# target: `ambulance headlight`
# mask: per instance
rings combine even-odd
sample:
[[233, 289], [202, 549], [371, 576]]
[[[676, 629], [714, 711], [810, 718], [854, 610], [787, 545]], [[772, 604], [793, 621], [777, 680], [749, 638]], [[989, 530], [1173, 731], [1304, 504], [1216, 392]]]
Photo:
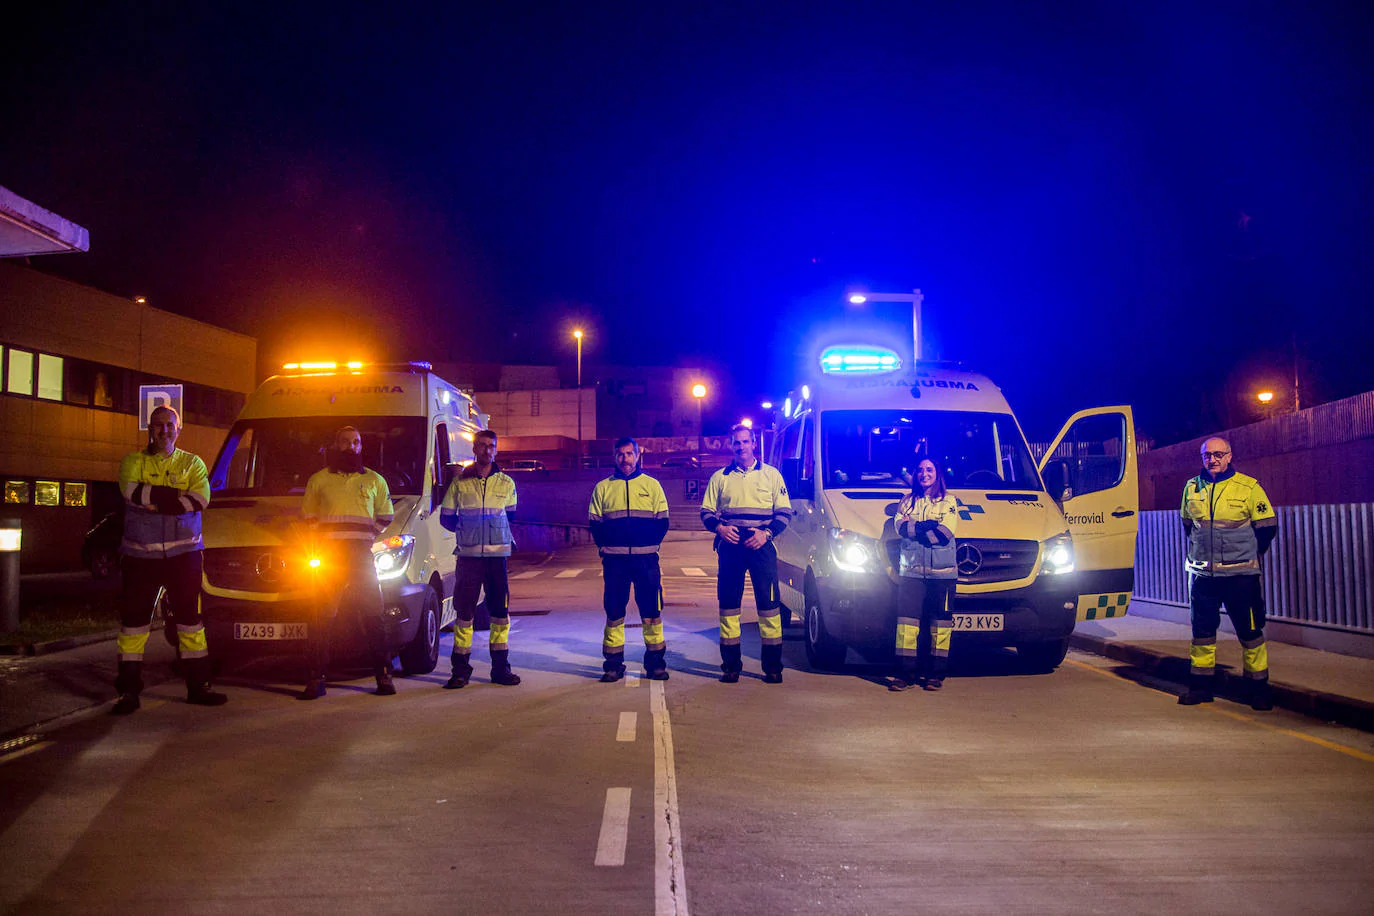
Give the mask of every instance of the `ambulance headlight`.
[[1074, 556], [1072, 538], [1067, 532], [1046, 540], [1043, 545], [1041, 565], [1042, 572], [1048, 574], [1061, 574], [1074, 572]]
[[378, 580], [383, 581], [399, 578], [405, 573], [413, 553], [415, 541], [414, 536], [406, 534], [393, 536], [383, 541], [375, 542], [372, 546], [374, 564]]
[[832, 561], [839, 569], [850, 572], [879, 572], [879, 567], [880, 546], [878, 541], [843, 529], [830, 529], [830, 552]]

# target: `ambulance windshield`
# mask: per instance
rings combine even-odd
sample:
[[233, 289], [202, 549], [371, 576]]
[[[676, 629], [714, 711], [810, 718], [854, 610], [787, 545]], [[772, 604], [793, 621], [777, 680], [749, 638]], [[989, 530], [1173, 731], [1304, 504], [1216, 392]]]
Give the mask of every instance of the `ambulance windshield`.
[[907, 488], [916, 465], [923, 458], [931, 457], [943, 474], [947, 488], [1008, 489], [1039, 491], [1043, 489], [1021, 432], [1010, 415], [966, 412], [894, 410], [838, 410], [821, 412], [824, 482], [825, 488]]
[[337, 429], [350, 424], [361, 432], [363, 465], [383, 475], [393, 495], [419, 495], [424, 484], [427, 436], [425, 419], [417, 417], [326, 417], [243, 419], [233, 426], [211, 474], [212, 493], [222, 496], [282, 496], [303, 494], [309, 477], [325, 466], [325, 449], [332, 444]]

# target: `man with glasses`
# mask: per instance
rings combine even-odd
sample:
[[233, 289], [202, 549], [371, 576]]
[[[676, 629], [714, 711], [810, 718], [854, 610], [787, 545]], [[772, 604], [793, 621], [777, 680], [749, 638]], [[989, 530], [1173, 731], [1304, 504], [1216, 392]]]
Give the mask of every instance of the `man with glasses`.
[[1268, 496], [1256, 480], [1231, 468], [1231, 447], [1227, 441], [1216, 436], [1205, 441], [1201, 450], [1204, 471], [1185, 485], [1180, 513], [1188, 543], [1186, 567], [1189, 574], [1192, 633], [1189, 687], [1179, 701], [1182, 706], [1213, 702], [1217, 636], [1221, 608], [1225, 606], [1243, 650], [1243, 672], [1249, 686], [1248, 699], [1253, 710], [1272, 710], [1267, 649], [1263, 632], [1265, 613], [1261, 584], [1260, 560], [1277, 535], [1277, 520]]

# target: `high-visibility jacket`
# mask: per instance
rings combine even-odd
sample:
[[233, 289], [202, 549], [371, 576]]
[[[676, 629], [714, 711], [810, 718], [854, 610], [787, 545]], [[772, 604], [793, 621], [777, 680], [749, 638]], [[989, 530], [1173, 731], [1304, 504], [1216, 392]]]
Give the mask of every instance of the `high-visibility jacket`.
[[918, 578], [957, 579], [955, 532], [958, 522], [956, 498], [947, 494], [937, 501], [923, 495], [918, 497], [910, 494], [899, 502], [894, 520], [894, 528], [901, 539], [898, 575]]
[[444, 528], [456, 533], [458, 540], [453, 554], [462, 557], [508, 557], [512, 550], [512, 537], [509, 520], [517, 505], [515, 481], [494, 465], [488, 476], [482, 477], [473, 463], [451, 482], [441, 506], [440, 521]]
[[207, 467], [198, 456], [177, 448], [169, 455], [158, 452], [154, 454], [145, 449], [125, 456], [121, 463], [119, 474], [120, 489], [125, 501], [125, 515], [121, 552], [128, 556], [143, 559], [163, 559], [203, 549], [201, 514], [211, 501]]
[[757, 459], [754, 466], [747, 470], [734, 462], [713, 474], [708, 483], [700, 511], [703, 525], [713, 533], [722, 523], [749, 530], [760, 528], [768, 530], [770, 538], [782, 533], [793, 514], [782, 475], [774, 468]]
[[617, 473], [597, 483], [592, 492], [589, 507], [590, 533], [603, 555], [621, 555], [657, 553], [669, 526], [669, 511], [665, 493], [657, 480], [637, 469], [628, 478]]
[[1208, 475], [1199, 475], [1185, 484], [1181, 508], [1183, 523], [1189, 539], [1186, 567], [1190, 573], [1203, 576], [1259, 575], [1260, 571], [1259, 559], [1277, 534], [1277, 521], [1274, 510], [1264, 490], [1255, 479], [1229, 469], [1219, 480], [1212, 481]]
[[394, 508], [385, 478], [367, 467], [356, 473], [338, 472], [326, 468], [316, 472], [308, 480], [302, 504], [302, 517], [318, 524], [320, 533], [328, 540], [361, 540], [371, 543], [394, 519]]

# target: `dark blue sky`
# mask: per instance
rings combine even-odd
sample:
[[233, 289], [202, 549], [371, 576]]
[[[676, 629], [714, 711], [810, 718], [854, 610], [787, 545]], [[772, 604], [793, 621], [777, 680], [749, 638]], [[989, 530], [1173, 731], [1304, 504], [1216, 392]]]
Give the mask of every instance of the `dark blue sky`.
[[326, 4], [151, 13], [140, 7], [24, 13], [5, 28], [19, 55], [2, 60], [0, 183], [91, 229], [91, 253], [42, 261], [41, 268], [255, 335], [272, 359], [364, 339], [366, 356], [572, 363], [571, 323], [588, 323], [588, 362], [708, 365], [727, 383], [718, 403], [722, 421], [765, 394], [780, 394], [798, 374], [798, 344], [824, 322], [846, 320], [839, 298], [847, 286], [926, 292], [932, 350], [989, 372], [1007, 391], [1033, 438], [1046, 437], [1077, 406], [1133, 402], [1142, 432], [1164, 443], [1245, 418], [1244, 396], [1262, 383], [1283, 384], [1297, 343], [1306, 402], [1374, 388], [1370, 218], [1374, 21], [1369, 5], [1062, 4], [1051, 14], [1008, 2], [925, 12], [917, 4], [589, 5], [539, 11], [472, 3], [424, 17], [397, 4], [356, 11]]

